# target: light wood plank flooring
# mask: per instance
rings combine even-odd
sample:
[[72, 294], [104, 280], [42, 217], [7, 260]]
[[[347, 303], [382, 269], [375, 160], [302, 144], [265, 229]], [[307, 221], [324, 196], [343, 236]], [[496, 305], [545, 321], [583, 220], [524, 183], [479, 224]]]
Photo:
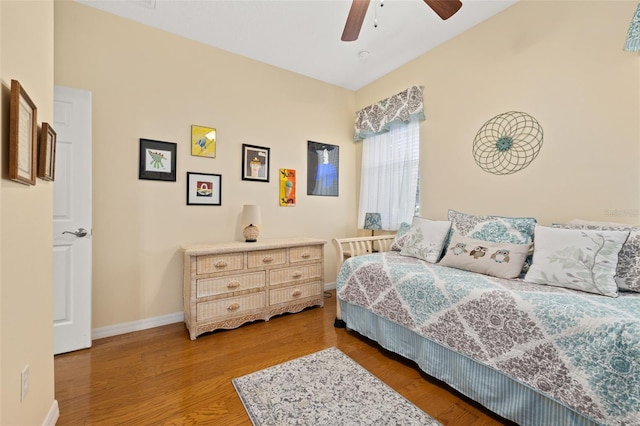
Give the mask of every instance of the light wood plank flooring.
[[231, 379], [333, 346], [337, 347], [416, 405], [445, 425], [461, 425], [470, 426], [511, 424], [461, 396], [442, 383], [421, 373], [414, 364], [383, 349], [373, 342], [353, 332], [332, 327], [335, 316], [335, 292], [330, 292], [323, 308], [311, 308], [299, 313], [274, 317], [270, 321], [250, 323], [234, 330], [211, 332], [191, 341], [182, 323], [96, 340], [91, 349], [55, 356], [55, 395], [61, 412], [57, 426], [76, 425], [252, 425], [232, 384]]

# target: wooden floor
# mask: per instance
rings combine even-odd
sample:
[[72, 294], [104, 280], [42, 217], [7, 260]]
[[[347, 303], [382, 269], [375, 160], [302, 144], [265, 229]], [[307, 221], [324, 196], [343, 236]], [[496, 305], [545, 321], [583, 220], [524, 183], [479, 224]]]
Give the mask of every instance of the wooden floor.
[[191, 341], [182, 323], [96, 340], [92, 348], [55, 357], [55, 396], [59, 404], [60, 416], [58, 425], [252, 425], [232, 384], [231, 379], [333, 346], [337, 347], [416, 405], [445, 425], [501, 425], [509, 423], [456, 393], [445, 385], [421, 373], [414, 364], [390, 353], [371, 341], [353, 332], [332, 327], [335, 316], [335, 295], [332, 291], [323, 308], [311, 308], [299, 313], [274, 317], [270, 321], [247, 324], [235, 330], [211, 332]]

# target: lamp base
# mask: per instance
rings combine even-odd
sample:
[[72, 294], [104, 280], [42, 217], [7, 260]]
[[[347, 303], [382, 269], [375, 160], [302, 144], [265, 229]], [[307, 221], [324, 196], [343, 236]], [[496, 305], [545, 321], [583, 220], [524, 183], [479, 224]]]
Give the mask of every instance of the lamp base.
[[243, 235], [245, 239], [245, 242], [257, 242], [257, 239], [259, 235], [259, 229], [255, 226], [251, 224], [244, 228]]

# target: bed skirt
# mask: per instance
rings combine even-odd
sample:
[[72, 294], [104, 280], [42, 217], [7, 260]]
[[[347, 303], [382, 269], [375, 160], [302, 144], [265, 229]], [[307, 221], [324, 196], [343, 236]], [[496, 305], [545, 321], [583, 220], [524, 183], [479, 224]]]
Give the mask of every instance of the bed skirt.
[[433, 377], [443, 381], [456, 390], [501, 416], [524, 426], [592, 426], [601, 424], [578, 413], [559, 402], [508, 376], [493, 368], [480, 363], [466, 356], [441, 345], [385, 318], [379, 316], [361, 307], [339, 300], [342, 316], [348, 328], [379, 343], [382, 347], [417, 363], [421, 370]]

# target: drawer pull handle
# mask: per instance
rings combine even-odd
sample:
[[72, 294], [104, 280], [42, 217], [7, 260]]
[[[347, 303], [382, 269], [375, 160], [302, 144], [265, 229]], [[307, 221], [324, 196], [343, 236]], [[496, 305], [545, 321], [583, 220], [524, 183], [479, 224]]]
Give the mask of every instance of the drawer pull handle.
[[240, 283], [236, 281], [234, 282], [230, 282], [227, 284], [227, 288], [231, 289], [236, 288], [240, 286]]
[[228, 263], [225, 261], [218, 261], [213, 265], [217, 268], [222, 268], [228, 266]]
[[311, 254], [307, 252], [305, 252], [301, 254], [301, 257], [306, 259], [307, 258], [311, 257]]
[[298, 278], [302, 277], [303, 275], [303, 273], [299, 271], [297, 271], [292, 274], [292, 277], [297, 279]]
[[262, 262], [265, 263], [269, 263], [273, 262], [274, 258], [270, 256], [265, 256], [264, 258], [263, 256]]
[[230, 305], [227, 308], [228, 311], [234, 311], [240, 308], [240, 305], [238, 303], [234, 303]]
[[302, 295], [302, 291], [298, 289], [297, 289], [293, 291], [292, 295], [293, 297], [297, 297], [301, 295]]

